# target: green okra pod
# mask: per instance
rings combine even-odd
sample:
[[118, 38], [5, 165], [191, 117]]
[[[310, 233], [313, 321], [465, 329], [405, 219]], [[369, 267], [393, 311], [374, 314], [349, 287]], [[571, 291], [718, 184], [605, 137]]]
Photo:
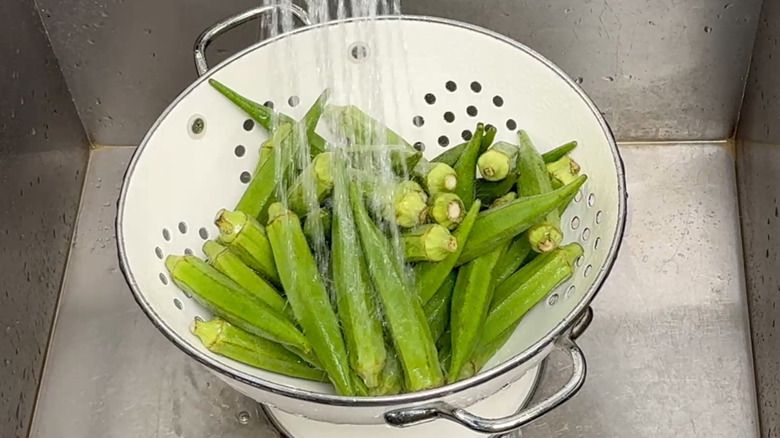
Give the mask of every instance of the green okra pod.
[[195, 256], [177, 256], [171, 255], [166, 258], [165, 264], [175, 284], [186, 293], [190, 294], [202, 305], [221, 318], [242, 329], [258, 336], [280, 343], [311, 363], [317, 363], [312, 354], [312, 347], [306, 338], [289, 319], [272, 308], [256, 296], [249, 293], [228, 277]]
[[445, 279], [441, 286], [434, 295], [423, 307], [433, 339], [438, 340], [448, 327], [450, 320], [450, 312], [452, 296], [457, 276], [457, 273], [453, 270]]
[[477, 164], [483, 178], [488, 181], [499, 181], [504, 179], [515, 170], [517, 159], [518, 147], [506, 142], [497, 142], [489, 149], [479, 157]]
[[247, 265], [275, 285], [281, 285], [272, 250], [265, 228], [245, 212], [221, 209], [218, 213], [214, 223], [220, 230], [220, 242], [229, 248]]
[[287, 149], [291, 134], [292, 125], [288, 123], [282, 123], [272, 136], [267, 147], [261, 147], [261, 151], [260, 160], [247, 188], [236, 206], [235, 210], [244, 212], [254, 218], [259, 218], [274, 199], [276, 183], [275, 183], [277, 163], [273, 156], [274, 150], [278, 148]]
[[393, 255], [388, 252], [388, 243], [385, 237], [371, 220], [356, 186], [353, 182], [350, 186], [350, 198], [360, 240], [369, 271], [381, 301], [387, 325], [404, 372], [405, 386], [408, 390], [415, 391], [436, 387], [443, 383], [443, 376], [439, 367], [434, 340], [426, 323], [420, 300], [409, 287], [409, 282], [398, 269]]
[[467, 243], [480, 210], [481, 203], [478, 199], [471, 208], [460, 225], [453, 234], [458, 242], [458, 250], [440, 262], [435, 263], [431, 262], [424, 262], [418, 263], [415, 267], [415, 284], [418, 296], [423, 303], [427, 303], [430, 298], [436, 293], [451, 271], [455, 268], [463, 249]]
[[559, 160], [573, 151], [578, 145], [577, 141], [571, 141], [560, 146], [546, 153], [542, 154], [543, 161], [546, 163], [552, 163]]
[[456, 238], [452, 236], [447, 228], [438, 224], [426, 224], [414, 228], [403, 233], [401, 239], [406, 260], [413, 262], [425, 261], [434, 262], [438, 262], [443, 260], [458, 250], [458, 242]]
[[288, 197], [288, 207], [299, 216], [305, 216], [309, 211], [309, 200], [307, 200], [307, 190], [314, 191], [310, 195], [314, 196], [318, 204], [327, 196], [330, 194], [333, 188], [333, 154], [330, 152], [323, 152], [315, 157], [312, 161], [300, 174], [290, 189]]
[[561, 188], [545, 194], [515, 200], [502, 207], [487, 210], [479, 214], [463, 250], [456, 265], [461, 265], [489, 252], [507, 242], [519, 234], [527, 230], [544, 218], [551, 211], [558, 208], [577, 192], [587, 179], [587, 175], [582, 175], [573, 182]]
[[404, 376], [402, 367], [395, 350], [392, 345], [388, 344], [385, 346], [387, 353], [387, 358], [379, 380], [379, 385], [369, 389], [369, 394], [373, 396], [396, 395], [403, 392], [403, 388]]
[[493, 341], [484, 345], [479, 345], [472, 355], [469, 361], [469, 366], [464, 367], [464, 372], [460, 375], [460, 381], [471, 377], [482, 370], [487, 363], [506, 343], [514, 333], [520, 321], [518, 321], [507, 329]]
[[[542, 157], [536, 149], [527, 133], [519, 130], [520, 148], [517, 162], [519, 175], [518, 184], [518, 192], [522, 198], [550, 193], [553, 189], [549, 174]], [[556, 249], [563, 239], [563, 234], [560, 228], [560, 216], [557, 209], [553, 209], [541, 221], [530, 228], [527, 234], [533, 250], [537, 252], [546, 252]]]
[[[448, 149], [431, 161], [435, 163], [442, 163], [450, 166], [454, 166], [466, 148], [468, 141]], [[484, 134], [480, 146], [479, 155], [483, 154], [492, 144], [498, 130], [493, 125], [486, 125]]]
[[422, 155], [421, 152], [403, 145], [364, 145], [354, 144], [343, 148], [349, 157], [352, 163], [360, 163], [365, 164], [364, 168], [369, 168], [368, 163], [379, 163], [387, 158], [393, 170], [398, 174], [402, 175], [415, 167], [421, 159]]
[[297, 356], [279, 344], [245, 331], [220, 318], [215, 318], [206, 322], [196, 318], [191, 327], [191, 332], [198, 337], [206, 348], [210, 351], [253, 367], [292, 377], [321, 382], [327, 382], [327, 376], [322, 370], [313, 368]]
[[304, 218], [303, 231], [307, 239], [310, 243], [316, 241], [318, 232], [317, 228], [321, 226], [322, 228], [322, 235], [327, 240], [331, 240], [332, 222], [332, 215], [330, 211], [324, 208], [320, 208], [316, 212], [310, 213]]
[[450, 230], [454, 230], [462, 222], [466, 212], [465, 206], [459, 197], [453, 193], [438, 193], [432, 197], [428, 214], [434, 221]]
[[579, 244], [573, 243], [559, 248], [553, 251], [539, 255], [531, 262], [519, 270], [497, 288], [486, 320], [483, 328], [480, 345], [486, 345], [499, 338], [502, 333], [518, 321], [534, 306], [558, 285], [570, 277], [573, 273], [575, 260], [582, 255], [583, 251]]
[[500, 285], [520, 267], [528, 257], [531, 252], [531, 247], [526, 235], [522, 234], [513, 239], [511, 243], [499, 260], [494, 271], [496, 286]]
[[381, 385], [381, 377], [387, 358], [387, 354], [378, 306], [373, 297], [373, 291], [363, 253], [358, 243], [359, 239], [350, 202], [346, 170], [342, 160], [337, 159], [335, 172], [332, 255], [333, 285], [336, 295], [338, 314], [347, 344], [351, 367], [363, 380], [370, 390]]
[[351, 375], [346, 347], [339, 325], [338, 319], [331, 305], [330, 297], [319, 272], [317, 264], [308, 246], [298, 218], [295, 214], [278, 202], [270, 206], [267, 230], [274, 256], [278, 261], [279, 275], [294, 313], [322, 366], [341, 395], [355, 395], [355, 390]]
[[477, 346], [493, 295], [495, 284], [493, 273], [496, 264], [504, 249], [500, 248], [471, 261], [459, 269], [455, 287], [453, 292], [450, 322], [452, 357], [448, 374], [448, 383], [453, 383], [458, 380], [464, 366], [468, 361]]
[[231, 251], [226, 247], [212, 240], [204, 242], [203, 251], [207, 256], [209, 265], [210, 265], [234, 281], [245, 290], [263, 301], [275, 310], [281, 313], [286, 314], [291, 321], [295, 321], [291, 310], [286, 301], [276, 289], [242, 261], [240, 257]]
[[412, 175], [432, 197], [441, 192], [453, 192], [457, 187], [458, 181], [456, 171], [450, 166], [443, 163], [434, 163], [421, 159], [412, 171]]
[[458, 160], [453, 167], [457, 173], [458, 179], [458, 184], [454, 193], [458, 195], [464, 204], [465, 208], [470, 208], [475, 199], [476, 170], [477, 162], [484, 133], [484, 127], [480, 122], [477, 127], [473, 136], [469, 142]]

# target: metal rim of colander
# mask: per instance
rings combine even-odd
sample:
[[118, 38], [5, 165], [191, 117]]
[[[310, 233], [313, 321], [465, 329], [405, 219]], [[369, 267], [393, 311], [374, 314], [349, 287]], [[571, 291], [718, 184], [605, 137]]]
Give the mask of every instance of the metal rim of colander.
[[530, 55], [553, 71], [583, 99], [599, 122], [607, 138], [617, 172], [619, 200], [617, 225], [605, 263], [591, 286], [575, 308], [549, 333], [530, 347], [501, 364], [465, 380], [438, 388], [394, 396], [354, 397], [325, 394], [291, 387], [263, 379], [230, 367], [188, 346], [187, 342], [165, 323], [146, 300], [129, 268], [125, 252], [123, 225], [122, 221], [129, 182], [139, 159], [152, 136], [168, 115], [191, 91], [218, 71], [255, 50], [295, 34], [333, 25], [368, 20], [364, 17], [333, 21], [305, 27], [257, 43], [235, 54], [199, 78], [188, 87], [167, 107], [148, 132], [135, 152], [125, 173], [118, 203], [118, 212], [116, 221], [118, 254], [121, 269], [136, 301], [153, 324], [173, 343], [186, 354], [206, 366], [230, 378], [259, 389], [300, 400], [344, 407], [393, 407], [401, 404], [416, 403], [436, 400], [478, 385], [509, 372], [537, 355], [568, 332], [591, 303], [613, 267], [621, 245], [626, 223], [627, 201], [624, 166], [611, 129], [595, 105], [579, 85], [554, 64], [537, 52], [524, 45], [505, 36], [478, 26], [447, 19], [424, 16], [401, 15], [376, 17], [378, 20], [415, 21], [452, 26], [476, 32], [494, 38]]

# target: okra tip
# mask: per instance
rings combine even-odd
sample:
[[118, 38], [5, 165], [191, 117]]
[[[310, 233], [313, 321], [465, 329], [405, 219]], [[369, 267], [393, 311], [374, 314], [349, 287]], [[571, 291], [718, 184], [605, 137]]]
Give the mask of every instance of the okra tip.
[[215, 258], [228, 249], [226, 247], [213, 240], [208, 240], [203, 244], [202, 249], [205, 255], [211, 259]]
[[239, 211], [232, 211], [223, 208], [219, 210], [215, 218], [214, 223], [219, 229], [222, 240], [227, 243], [231, 242], [235, 235], [239, 233], [248, 220], [248, 216], [246, 213]]
[[294, 215], [294, 213], [288, 209], [280, 202], [275, 202], [269, 206], [268, 211], [268, 224], [272, 223], [277, 219], [289, 215]]

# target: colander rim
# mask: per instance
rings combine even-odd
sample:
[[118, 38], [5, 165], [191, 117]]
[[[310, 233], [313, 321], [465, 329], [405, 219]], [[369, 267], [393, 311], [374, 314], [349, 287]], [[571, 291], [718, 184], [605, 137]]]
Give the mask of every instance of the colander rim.
[[451, 26], [476, 32], [494, 38], [526, 53], [542, 63], [573, 89], [586, 104], [598, 121], [607, 139], [617, 171], [618, 187], [618, 213], [617, 226], [603, 268], [598, 270], [597, 277], [574, 309], [552, 330], [531, 346], [501, 364], [463, 381], [433, 389], [392, 396], [354, 397], [327, 394], [291, 387], [264, 379], [226, 365], [215, 359], [189, 346], [187, 342], [168, 326], [145, 299], [129, 267], [125, 252], [123, 218], [128, 186], [138, 161], [152, 136], [173, 109], [193, 90], [223, 68], [255, 50], [294, 35], [333, 25], [368, 20], [365, 18], [352, 18], [307, 26], [257, 43], [240, 51], [202, 75], [177, 96], [158, 118], [149, 130], [134, 153], [125, 173], [118, 203], [116, 222], [118, 255], [121, 269], [135, 300], [150, 320], [164, 336], [186, 354], [207, 367], [234, 380], [262, 390], [303, 401], [314, 402], [332, 406], [355, 407], [393, 407], [406, 404], [434, 401], [482, 384], [511, 371], [536, 356], [565, 334], [577, 321], [578, 316], [590, 305], [614, 266], [626, 227], [627, 196], [623, 161], [610, 127], [594, 103], [579, 85], [548, 59], [532, 49], [506, 36], [479, 26], [450, 19], [426, 16], [399, 15], [375, 17], [382, 21], [409, 21]]

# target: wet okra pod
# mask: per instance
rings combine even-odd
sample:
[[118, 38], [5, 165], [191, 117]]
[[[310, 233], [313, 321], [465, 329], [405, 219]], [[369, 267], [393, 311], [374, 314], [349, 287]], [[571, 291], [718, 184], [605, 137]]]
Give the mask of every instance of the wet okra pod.
[[534, 306], [558, 285], [573, 275], [574, 261], [584, 253], [582, 249], [578, 244], [574, 243], [559, 248], [551, 252], [539, 255], [532, 261], [514, 274], [496, 289], [482, 333], [479, 345], [485, 345], [495, 340], [506, 330], [518, 321]]
[[460, 157], [453, 167], [457, 173], [458, 181], [458, 185], [454, 193], [458, 195], [467, 209], [470, 208], [475, 199], [476, 170], [477, 162], [484, 133], [484, 125], [480, 123], [477, 127], [473, 136], [466, 146]]
[[492, 182], [481, 179], [476, 182], [476, 198], [481, 200], [484, 205], [489, 206], [497, 199], [512, 191], [517, 181], [517, 171], [510, 173], [504, 180]]
[[311, 367], [300, 358], [277, 343], [252, 334], [235, 326], [220, 318], [215, 318], [209, 321], [195, 320], [191, 327], [191, 332], [198, 337], [206, 348], [210, 351], [256, 368], [292, 377], [321, 382], [327, 382], [327, 376], [322, 370]]
[[325, 152], [316, 156], [312, 161], [298, 176], [289, 191], [288, 200], [288, 207], [300, 217], [306, 215], [310, 209], [310, 204], [315, 202], [319, 205], [322, 200], [332, 192], [333, 186], [333, 154], [330, 152]]
[[443, 260], [458, 250], [458, 241], [449, 231], [446, 227], [438, 224], [426, 224], [414, 228], [403, 233], [401, 239], [406, 260], [413, 262], [427, 261], [430, 262], [438, 262]]
[[379, 384], [375, 387], [369, 389], [369, 395], [373, 396], [394, 395], [402, 393], [404, 389], [404, 373], [396, 352], [392, 345], [387, 344], [385, 348], [387, 352], [387, 357], [381, 375], [380, 373]]
[[347, 345], [350, 363], [353, 370], [362, 378], [369, 390], [381, 385], [381, 377], [387, 358], [387, 354], [378, 306], [374, 298], [366, 263], [359, 242], [358, 234], [350, 201], [347, 176], [343, 160], [337, 157], [334, 172], [335, 179], [333, 206], [334, 210], [332, 238], [332, 267], [333, 287], [335, 291], [339, 318]]
[[497, 142], [489, 149], [479, 157], [477, 164], [483, 178], [488, 181], [499, 181], [504, 179], [515, 170], [517, 160], [518, 147], [512, 144], [505, 142]]
[[427, 325], [420, 301], [409, 285], [409, 281], [398, 268], [395, 258], [389, 251], [389, 244], [384, 236], [370, 218], [356, 184], [350, 183], [350, 198], [361, 244], [371, 277], [380, 298], [387, 325], [404, 372], [406, 389], [416, 391], [440, 386], [443, 382], [442, 372], [438, 365], [438, 359], [434, 341]]
[[[534, 146], [526, 131], [519, 131], [520, 149], [517, 162], [519, 175], [518, 184], [518, 192], [521, 197], [528, 197], [550, 193], [553, 189], [547, 168], [541, 156]], [[560, 228], [560, 217], [558, 209], [553, 209], [541, 220], [530, 228], [527, 233], [532, 249], [540, 253], [554, 250], [563, 241], [563, 234]]]
[[462, 266], [459, 270], [452, 298], [452, 307], [450, 319], [450, 325], [452, 356], [448, 373], [448, 383], [453, 383], [458, 380], [464, 366], [468, 361], [477, 345], [482, 334], [482, 330], [493, 295], [495, 285], [493, 271], [504, 249], [498, 248], [489, 253], [479, 257]]
[[452, 296], [457, 276], [457, 272], [453, 271], [448, 275], [443, 283], [430, 300], [423, 307], [433, 339], [438, 340], [448, 327], [450, 320], [450, 312]]
[[[450, 166], [454, 166], [466, 148], [468, 141], [448, 149], [431, 161], [435, 163], [442, 163]], [[479, 153], [480, 155], [486, 151], [492, 144], [498, 130], [493, 125], [486, 125], [484, 134], [481, 143]]]
[[[323, 238], [327, 240], [331, 240], [332, 222], [332, 215], [330, 211], [324, 208], [320, 208], [315, 212], [309, 212], [304, 219], [303, 230], [305, 236], [310, 243], [316, 242], [318, 233], [321, 233]], [[321, 227], [321, 231], [317, 230]]]
[[461, 265], [489, 252], [507, 242], [545, 218], [547, 214], [565, 203], [577, 192], [587, 179], [587, 175], [581, 175], [572, 183], [551, 192], [541, 195], [518, 199], [498, 208], [487, 210], [479, 214], [464, 248], [456, 264]]
[[272, 308], [256, 296], [249, 293], [228, 277], [195, 256], [177, 256], [171, 255], [166, 258], [165, 264], [175, 284], [185, 292], [190, 294], [202, 305], [221, 318], [246, 331], [281, 344], [311, 363], [317, 363], [312, 354], [312, 348], [308, 340], [289, 319]]
[[220, 232], [219, 241], [230, 249], [247, 265], [275, 285], [281, 285], [271, 246], [265, 228], [246, 213], [239, 211], [231, 211], [223, 209], [218, 212], [215, 223]]
[[520, 267], [528, 257], [531, 252], [530, 244], [526, 235], [522, 234], [513, 239], [507, 250], [503, 253], [496, 266], [494, 273], [496, 285], [500, 285]]
[[294, 317], [286, 301], [276, 289], [242, 261], [239, 256], [234, 253], [224, 246], [214, 241], [210, 240], [205, 242], [202, 248], [208, 259], [208, 264], [227, 276], [249, 293], [260, 299], [277, 311], [286, 314], [291, 321], [294, 321]]
[[424, 262], [418, 263], [415, 267], [415, 285], [417, 289], [417, 293], [423, 304], [427, 303], [430, 298], [436, 293], [449, 274], [455, 267], [468, 240], [480, 210], [481, 203], [478, 199], [471, 208], [460, 225], [452, 235], [458, 240], [458, 247], [457, 251], [438, 263], [428, 262]]
[[438, 193], [431, 198], [428, 216], [436, 222], [450, 230], [454, 230], [462, 222], [466, 212], [465, 206], [459, 197], [453, 193]]
[[280, 148], [284, 148], [283, 144], [288, 144], [293, 124], [283, 122], [273, 134], [271, 138], [261, 147], [260, 156], [260, 160], [249, 183], [249, 184], [235, 208], [235, 210], [244, 212], [254, 218], [260, 217], [274, 199], [275, 193], [276, 161], [274, 158], [274, 150]]
[[303, 330], [323, 368], [327, 373], [339, 393], [343, 395], [355, 395], [355, 390], [351, 375], [346, 347], [341, 332], [338, 319], [333, 309], [328, 292], [322, 279], [316, 262], [308, 246], [298, 218], [292, 211], [288, 210], [280, 203], [270, 205], [267, 230], [274, 256], [279, 262], [279, 275], [296, 318]]

